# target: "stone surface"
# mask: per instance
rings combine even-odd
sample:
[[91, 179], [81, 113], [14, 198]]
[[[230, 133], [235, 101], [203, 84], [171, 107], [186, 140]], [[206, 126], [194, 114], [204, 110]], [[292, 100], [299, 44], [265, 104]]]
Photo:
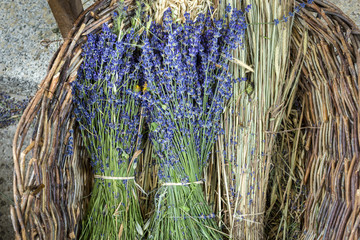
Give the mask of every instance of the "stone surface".
[[[38, 85], [45, 76], [48, 64], [53, 54], [60, 45], [61, 38], [54, 19], [48, 6], [46, 0], [11, 0], [13, 1], [0, 0], [0, 91], [2, 91], [22, 96], [28, 96], [34, 94]], [[4, 129], [0, 129], [0, 240], [4, 240], [13, 239], [13, 231], [10, 219], [9, 209], [9, 205], [13, 203], [12, 185], [13, 167], [11, 149], [12, 141], [16, 127], [10, 126]], [[330, 0], [337, 5], [360, 26], [360, 0]], [[43, 42], [56, 41], [47, 46], [44, 46]], [[92, 0], [83, 1], [87, 6], [92, 3]]]
[[52, 55], [59, 45], [59, 42], [56, 42], [47, 47], [42, 45], [41, 41], [46, 40], [50, 41], [57, 40], [61, 40], [61, 36], [58, 32], [55, 22], [46, 1], [29, 0], [25, 1], [15, 0], [17, 1], [2, 1], [0, 12], [0, 56], [3, 56], [0, 60], [0, 90], [5, 89], [13, 93], [30, 94], [35, 92], [37, 86], [45, 75], [48, 63]]
[[360, 0], [331, 0], [328, 2], [330, 2], [336, 5], [337, 6], [348, 16], [360, 27]]

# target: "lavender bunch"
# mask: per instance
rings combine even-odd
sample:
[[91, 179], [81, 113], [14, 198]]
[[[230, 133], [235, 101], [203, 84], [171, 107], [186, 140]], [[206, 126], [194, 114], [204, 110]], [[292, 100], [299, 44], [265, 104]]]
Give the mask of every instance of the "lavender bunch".
[[145, 94], [140, 96], [147, 111], [150, 130], [149, 136], [155, 149], [160, 167], [159, 174], [159, 188], [156, 196], [155, 211], [149, 239], [221, 239], [221, 233], [216, 223], [215, 216], [205, 199], [202, 188], [204, 169], [217, 137], [223, 131], [220, 127], [220, 117], [232, 92], [233, 77], [228, 73], [232, 50], [242, 44], [242, 40], [246, 27], [243, 11], [233, 10], [229, 21], [226, 20], [232, 9], [228, 8], [226, 16], [219, 20], [212, 20], [210, 15], [199, 14], [195, 21], [190, 20], [189, 14], [185, 14], [185, 24], [174, 23], [169, 9], [165, 12], [162, 26], [153, 24], [150, 29], [151, 36], [144, 39], [144, 45], [142, 49], [141, 62], [142, 71], [147, 84], [147, 90]]
[[142, 234], [142, 227], [143, 223], [136, 191], [134, 175], [141, 136], [139, 132], [141, 124], [140, 104], [139, 100], [132, 97], [127, 91], [137, 89], [140, 81], [140, 65], [136, 58], [137, 52], [135, 45], [139, 40], [139, 35], [134, 30], [124, 31], [118, 36], [112, 33], [106, 24], [104, 25], [102, 33], [97, 35], [89, 35], [87, 43], [83, 46], [83, 53], [84, 61], [79, 70], [77, 79], [71, 84], [74, 98], [76, 120], [79, 124], [84, 142], [91, 158], [91, 163], [95, 176], [95, 182], [86, 219], [83, 223], [82, 239], [139, 239]]

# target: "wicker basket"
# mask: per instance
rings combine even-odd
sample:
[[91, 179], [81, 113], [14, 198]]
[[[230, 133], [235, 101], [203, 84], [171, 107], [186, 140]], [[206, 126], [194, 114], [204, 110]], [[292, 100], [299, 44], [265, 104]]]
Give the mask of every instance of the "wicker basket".
[[303, 236], [307, 239], [317, 239], [320, 235], [322, 239], [359, 239], [360, 207], [360, 187], [359, 176], [360, 163], [359, 159], [360, 145], [360, 97], [360, 29], [341, 10], [331, 4], [316, 0], [315, 3], [306, 7], [296, 21], [293, 34], [294, 44], [292, 51], [297, 51], [299, 41], [306, 28], [309, 34], [308, 50], [305, 57], [305, 62], [302, 70], [298, 95], [303, 103], [305, 125], [310, 127], [304, 131], [306, 136], [304, 164], [305, 168], [303, 183], [307, 186], [307, 197], [303, 219]]
[[[302, 71], [298, 96], [303, 102], [305, 125], [312, 127], [303, 129], [306, 139], [304, 163], [306, 167], [303, 181], [308, 190], [305, 211], [302, 217], [303, 222], [304, 238], [315, 239], [322, 235], [324, 239], [358, 239], [360, 235], [359, 231], [360, 215], [359, 163], [360, 137], [360, 74], [360, 31], [351, 20], [333, 5], [316, 0], [312, 5], [307, 6], [296, 18], [293, 33], [293, 45], [290, 51], [297, 52], [305, 29], [309, 34], [308, 50]], [[75, 80], [81, 61], [81, 46], [86, 40], [86, 35], [100, 31], [102, 23], [111, 23], [111, 14], [117, 7], [116, 1], [105, 0], [97, 2], [82, 13], [68, 37], [51, 60], [47, 75], [40, 85], [39, 89], [22, 116], [16, 132], [13, 144], [14, 172], [13, 188], [15, 205], [11, 207], [11, 217], [15, 232], [16, 239], [73, 239], [78, 236], [81, 221], [85, 211], [91, 187], [92, 177], [85, 150], [72, 115], [72, 101], [69, 83]], [[65, 151], [72, 133], [74, 144], [73, 155], [68, 156]]]

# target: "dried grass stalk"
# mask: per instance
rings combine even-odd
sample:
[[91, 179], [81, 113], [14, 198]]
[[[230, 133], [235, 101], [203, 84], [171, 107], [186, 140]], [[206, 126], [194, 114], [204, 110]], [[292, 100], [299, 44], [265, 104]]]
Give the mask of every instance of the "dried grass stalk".
[[298, 108], [298, 104], [291, 105], [289, 116], [284, 117], [281, 129], [277, 135], [277, 140], [273, 151], [273, 169], [270, 174], [270, 176], [266, 214], [266, 229], [267, 239], [297, 239], [301, 234], [301, 222], [303, 215], [305, 196], [305, 189], [302, 182], [305, 173], [304, 166], [305, 144], [306, 136], [301, 128], [304, 117], [304, 111]]
[[[247, 0], [243, 4], [252, 5], [252, 9], [247, 15], [249, 23], [247, 52], [248, 58], [240, 55], [240, 61], [249, 62], [254, 71], [246, 74], [248, 80], [246, 85], [235, 86], [233, 99], [224, 115], [223, 125], [226, 133], [219, 140], [217, 157], [221, 165], [217, 171], [221, 171], [223, 186], [222, 190], [224, 206], [223, 210], [230, 235], [235, 239], [260, 239], [265, 238], [264, 232], [265, 226], [266, 195], [272, 162], [273, 148], [275, 144], [275, 133], [279, 130], [284, 117], [288, 114], [286, 110], [293, 99], [298, 82], [298, 72], [296, 68], [288, 72], [289, 60], [289, 43], [292, 24], [286, 23], [276, 26], [272, 23], [274, 19], [280, 18], [292, 9], [293, 1], [282, 2], [270, 0], [265, 1], [253, 0]], [[300, 69], [303, 59], [304, 51], [299, 51], [296, 57], [296, 65]], [[234, 66], [233, 70], [235, 74], [244, 77], [245, 69], [239, 66]], [[305, 48], [305, 40], [302, 44], [301, 49]]]
[[[283, 119], [281, 128], [276, 133], [276, 141], [273, 147], [273, 153], [272, 160], [273, 167], [270, 174], [266, 214], [266, 229], [267, 239], [297, 239], [301, 232], [301, 220], [303, 216], [304, 202], [305, 193], [302, 181], [304, 177], [304, 160], [306, 135], [302, 128], [304, 116], [304, 111], [301, 107], [302, 103], [298, 95], [296, 95], [298, 89], [297, 85], [292, 89], [292, 93]], [[302, 26], [296, 24], [297, 19], [292, 29], [292, 33], [290, 55], [292, 59], [289, 72], [291, 76], [300, 70], [304, 63], [304, 59], [307, 49], [308, 39], [307, 30]], [[299, 81], [300, 74], [296, 74], [297, 81]], [[298, 45], [297, 49], [294, 45]]]
[[173, 19], [176, 19], [181, 22], [185, 22], [184, 14], [189, 13], [191, 19], [195, 19], [199, 13], [206, 13], [210, 8], [213, 4], [213, 0], [156, 0], [154, 1], [149, 1], [149, 4], [154, 11], [152, 18], [153, 17], [156, 23], [161, 23], [162, 21], [164, 12], [169, 8], [172, 8]]

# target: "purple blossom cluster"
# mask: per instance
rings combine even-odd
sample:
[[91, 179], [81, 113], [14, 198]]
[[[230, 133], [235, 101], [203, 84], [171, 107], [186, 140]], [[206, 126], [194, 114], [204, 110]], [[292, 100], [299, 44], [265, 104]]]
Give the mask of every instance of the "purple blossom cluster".
[[[144, 45], [142, 49], [141, 64], [144, 79], [147, 84], [147, 91], [140, 97], [143, 105], [147, 110], [150, 129], [149, 135], [159, 158], [160, 169], [159, 176], [163, 182], [180, 182], [187, 183], [201, 180], [202, 172], [210, 153], [213, 144], [222, 130], [219, 123], [221, 115], [227, 102], [232, 93], [232, 84], [236, 81], [229, 72], [229, 62], [232, 58], [231, 51], [242, 45], [243, 38], [246, 27], [244, 13], [239, 10], [233, 10], [229, 20], [225, 18], [218, 20], [213, 20], [210, 15], [200, 14], [195, 21], [191, 20], [189, 14], [185, 15], [186, 22], [182, 24], [173, 22], [170, 8], [164, 13], [163, 26], [153, 24], [150, 29], [151, 35], [144, 38]], [[227, 8], [227, 13], [231, 13], [231, 8]]]
[[[83, 138], [87, 140], [86, 144], [91, 155], [91, 164], [96, 174], [103, 174], [106, 172], [109, 176], [112, 174], [122, 174], [117, 171], [123, 164], [127, 165], [130, 161], [134, 153], [137, 140], [142, 135], [138, 134], [140, 122], [140, 103], [138, 99], [132, 97], [128, 92], [129, 89], [135, 89], [140, 80], [140, 66], [136, 56], [137, 49], [133, 44], [138, 42], [140, 37], [134, 30], [129, 31], [118, 40], [118, 36], [112, 33], [107, 25], [104, 25], [102, 33], [95, 35], [89, 35], [87, 42], [84, 46], [82, 54], [85, 59], [79, 70], [77, 80], [72, 83], [73, 99], [75, 107], [74, 112], [83, 134]], [[118, 166], [109, 167], [112, 163], [115, 158]], [[113, 148], [113, 152], [108, 150]]]
[[65, 156], [69, 156], [73, 155], [73, 145], [74, 147], [73, 138], [73, 129], [70, 129], [69, 132], [70, 136], [69, 137], [68, 142], [66, 146], [65, 152]]
[[[74, 112], [91, 158], [91, 163], [95, 174], [106, 176], [127, 176], [126, 170], [141, 137], [139, 133], [141, 116], [140, 107], [144, 108], [150, 137], [158, 158], [160, 184], [169, 184], [161, 187], [156, 195], [156, 219], [162, 219], [163, 225], [158, 220], [152, 227], [154, 239], [192, 239], [201, 234], [219, 239], [218, 231], [212, 231], [208, 227], [216, 230], [215, 215], [206, 204], [201, 187], [203, 172], [213, 146], [219, 134], [223, 134], [220, 124], [221, 115], [232, 94], [233, 83], [243, 79], [234, 79], [229, 72], [229, 63], [232, 59], [232, 50], [242, 46], [246, 28], [244, 12], [227, 7], [225, 18], [217, 20], [212, 19], [211, 14], [199, 14], [196, 20], [191, 20], [189, 14], [185, 14], [186, 23], [182, 24], [173, 21], [170, 8], [165, 12], [162, 25], [152, 24], [149, 29], [140, 36], [131, 30], [119, 37], [111, 32], [106, 24], [101, 34], [88, 36], [88, 40], [83, 49], [84, 61], [79, 71], [77, 80], [72, 83], [75, 107]], [[162, 230], [168, 226], [167, 221], [186, 221], [186, 225], [176, 225], [179, 231], [167, 231], [166, 236]], [[117, 187], [111, 182], [99, 184], [117, 196]], [[203, 220], [202, 225], [192, 219]], [[187, 231], [186, 228], [193, 228], [197, 231]], [[182, 237], [176, 236], [180, 232], [184, 232]], [[67, 150], [72, 150], [70, 141]], [[247, 6], [245, 12], [249, 11], [251, 6]], [[122, 184], [127, 188], [127, 181]], [[138, 47], [141, 40], [142, 48]], [[174, 183], [183, 185], [170, 185]]]
[[[233, 82], [242, 80], [234, 79], [229, 72], [229, 62], [233, 58], [231, 53], [234, 49], [242, 46], [246, 28], [244, 12], [228, 7], [225, 18], [217, 20], [212, 19], [210, 14], [205, 15], [199, 14], [195, 20], [191, 20], [189, 14], [185, 14], [186, 23], [182, 24], [173, 21], [170, 8], [165, 12], [162, 25], [152, 24], [149, 30], [151, 34], [143, 37], [142, 53], [140, 59], [143, 78], [146, 85], [146, 91], [141, 95], [133, 93], [134, 97], [140, 98], [146, 111], [147, 121], [149, 128], [149, 135], [158, 158], [160, 187], [155, 197], [155, 211], [154, 223], [151, 228], [151, 239], [193, 239], [206, 235], [210, 239], [220, 239], [219, 233], [209, 229], [218, 229], [214, 220], [215, 215], [205, 201], [201, 185], [204, 169], [215, 141], [223, 131], [220, 126], [220, 119], [226, 105], [232, 94]], [[182, 222], [175, 225], [172, 231], [168, 227], [171, 221]], [[250, 9], [249, 5], [246, 12]]]
[[315, 1], [313, 0], [307, 0], [307, 3], [303, 3], [305, 2], [299, 4], [299, 5], [295, 7], [293, 12], [289, 12], [288, 16], [284, 15], [282, 19], [274, 19], [274, 24], [277, 25], [281, 22], [287, 22], [289, 17], [294, 17], [295, 14], [300, 12], [301, 8], [305, 8], [306, 6], [306, 4], [311, 4]]
[[[79, 70], [76, 81], [72, 82], [72, 88], [74, 108], [74, 112], [82, 137], [91, 159], [90, 161], [96, 180], [92, 192], [86, 219], [83, 223], [81, 238], [88, 239], [117, 239], [118, 230], [117, 226], [123, 225], [123, 238], [130, 239], [139, 239], [139, 233], [134, 231], [136, 223], [141, 227], [143, 222], [137, 197], [134, 193], [135, 187], [134, 176], [137, 159], [133, 159], [135, 152], [139, 150], [142, 137], [140, 133], [141, 127], [141, 103], [138, 98], [134, 98], [129, 92], [136, 91], [140, 84], [142, 74], [139, 60], [140, 50], [137, 45], [140, 40], [140, 36], [135, 29], [123, 30], [119, 34], [114, 34], [107, 25], [103, 25], [102, 33], [88, 36], [87, 42], [83, 47], [83, 62]], [[67, 154], [72, 154], [71, 149], [73, 142], [71, 133], [67, 149]]]

